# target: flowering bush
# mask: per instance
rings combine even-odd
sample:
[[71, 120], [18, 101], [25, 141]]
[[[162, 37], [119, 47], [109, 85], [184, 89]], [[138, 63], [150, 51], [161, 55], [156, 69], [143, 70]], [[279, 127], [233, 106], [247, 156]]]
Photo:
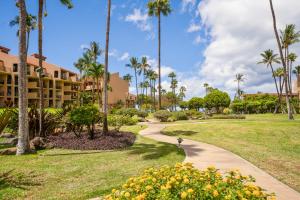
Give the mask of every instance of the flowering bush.
[[219, 171], [213, 167], [210, 167], [203, 171], [196, 169], [189, 163], [182, 164], [178, 163], [173, 167], [165, 166], [159, 169], [152, 168], [146, 169], [141, 176], [130, 178], [122, 187], [122, 189], [113, 189], [111, 193], [104, 198], [106, 200], [117, 200], [115, 199], [124, 200], [130, 199], [141, 200], [150, 200], [154, 199], [167, 200], [187, 199], [194, 200], [194, 199], [201, 200], [220, 199], [237, 200], [245, 200], [249, 199], [254, 200], [274, 200], [275, 196], [264, 192], [261, 188], [253, 184], [254, 178], [246, 176], [242, 176], [237, 170], [229, 172], [222, 176]]

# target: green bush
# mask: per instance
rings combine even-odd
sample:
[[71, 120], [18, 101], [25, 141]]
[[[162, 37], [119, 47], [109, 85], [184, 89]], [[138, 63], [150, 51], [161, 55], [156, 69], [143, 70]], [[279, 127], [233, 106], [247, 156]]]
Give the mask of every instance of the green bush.
[[200, 112], [196, 110], [192, 110], [194, 109], [190, 110], [184, 111], [185, 113], [189, 119], [201, 119], [203, 116], [204, 115]]
[[223, 114], [226, 115], [232, 114], [232, 110], [230, 108], [226, 108], [223, 110]]
[[188, 120], [188, 117], [184, 111], [178, 111], [176, 112], [172, 112], [172, 119], [173, 117], [175, 121], [182, 120]]
[[137, 119], [126, 115], [108, 115], [108, 124], [111, 128], [112, 126], [114, 130], [119, 132], [120, 128], [125, 125], [135, 125], [137, 123]]
[[244, 176], [237, 170], [229, 171], [223, 174], [220, 171], [213, 167], [209, 167], [205, 170], [199, 170], [193, 167], [191, 163], [185, 163], [183, 164], [179, 163], [172, 167], [166, 166], [158, 169], [156, 168], [150, 168], [144, 171], [140, 176], [129, 178], [125, 184], [123, 184], [122, 188], [112, 190], [110, 194], [104, 197], [104, 200], [126, 200], [130, 199], [141, 200], [177, 200], [181, 199], [192, 200], [242, 200], [246, 199], [257, 200], [275, 200], [275, 195], [266, 193], [264, 189], [254, 184], [255, 180], [252, 176]]
[[123, 108], [118, 110], [117, 110], [115, 114], [120, 115], [126, 115], [132, 117], [133, 117], [133, 116], [138, 114], [138, 110], [134, 108]]
[[219, 113], [220, 113], [221, 110], [222, 112], [221, 108], [224, 108], [229, 106], [231, 101], [229, 95], [225, 92], [223, 92], [217, 89], [215, 89], [207, 95], [205, 96], [204, 101], [204, 107], [210, 110], [214, 108], [218, 114]]
[[137, 114], [137, 116], [143, 118], [143, 119], [147, 117], [148, 116], [148, 112], [146, 111], [138, 111]]
[[158, 110], [160, 111], [156, 111], [154, 114], [154, 117], [162, 122], [167, 122], [169, 117], [173, 116], [172, 115], [172, 113], [166, 110]]
[[81, 106], [73, 109], [73, 110], [70, 111], [69, 116], [69, 120], [72, 125], [74, 125], [73, 131], [76, 136], [80, 137], [82, 131], [84, 126], [86, 126], [91, 139], [95, 138], [94, 137], [94, 124], [98, 123], [101, 119], [101, 116], [97, 108], [98, 107], [96, 107], [92, 105], [84, 105], [86, 106]]
[[199, 111], [201, 107], [202, 109], [204, 105], [204, 99], [199, 97], [194, 97], [192, 98], [188, 101], [188, 107], [190, 110], [193, 109]]

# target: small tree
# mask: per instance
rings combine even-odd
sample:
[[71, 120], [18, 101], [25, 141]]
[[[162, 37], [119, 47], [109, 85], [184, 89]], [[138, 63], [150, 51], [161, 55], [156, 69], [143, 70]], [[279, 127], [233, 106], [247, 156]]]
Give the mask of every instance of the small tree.
[[69, 121], [71, 122], [73, 126], [78, 128], [74, 129], [73, 130], [73, 131], [77, 137], [80, 137], [83, 127], [86, 126], [87, 128], [90, 139], [94, 139], [94, 124], [98, 123], [100, 120], [101, 119], [100, 114], [96, 106], [88, 105], [86, 106], [81, 106], [74, 109], [70, 112], [69, 117]]
[[220, 108], [224, 108], [229, 106], [231, 101], [229, 95], [225, 92], [223, 92], [217, 89], [214, 89], [212, 92], [205, 96], [204, 101], [204, 107], [210, 110], [214, 108], [215, 108], [218, 113], [220, 112]]
[[181, 101], [180, 103], [179, 101], [179, 106], [182, 110], [186, 110], [189, 106], [189, 105], [187, 101]]
[[188, 103], [188, 108], [191, 109], [189, 110], [194, 109], [198, 111], [201, 109], [199, 108], [203, 108], [204, 102], [203, 98], [198, 97], [194, 97], [190, 99]]

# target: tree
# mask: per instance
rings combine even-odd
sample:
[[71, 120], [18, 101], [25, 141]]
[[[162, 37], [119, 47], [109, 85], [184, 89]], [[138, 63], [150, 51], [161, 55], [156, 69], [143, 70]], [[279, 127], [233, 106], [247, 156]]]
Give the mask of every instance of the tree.
[[182, 110], [186, 110], [189, 106], [189, 103], [186, 101], [181, 101], [180, 103], [179, 101], [179, 106]]
[[[39, 135], [42, 136], [42, 129], [43, 131], [42, 124], [43, 124], [42, 119], [42, 113], [44, 109], [44, 98], [43, 79], [44, 74], [43, 65], [43, 15], [46, 16], [47, 16], [47, 11], [44, 12], [43, 7], [44, 9], [44, 1], [46, 0], [38, 0], [38, 44], [39, 62], [39, 66], [38, 70], [39, 78]], [[69, 9], [73, 7], [71, 0], [60, 0], [60, 2], [64, 5], [66, 5]]]
[[153, 107], [155, 111], [156, 109], [156, 96], [155, 94], [157, 90], [156, 89], [156, 81], [158, 77], [158, 75], [155, 71], [151, 70], [148, 71], [148, 72], [151, 88], [151, 93], [153, 93], [152, 98], [153, 98], [152, 102], [153, 100]]
[[244, 74], [239, 73], [237, 74], [236, 75], [235, 81], [237, 82], [237, 96], [239, 100], [241, 96], [241, 94], [240, 83], [244, 81], [245, 80], [244, 75]]
[[208, 83], [204, 83], [203, 86], [205, 89], [206, 96], [208, 94], [208, 90], [209, 84]]
[[28, 121], [28, 114], [27, 85], [27, 63], [26, 40], [26, 20], [27, 16], [26, 5], [25, 0], [18, 0], [19, 14], [19, 51], [19, 59], [20, 65], [19, 63], [18, 78], [18, 86], [19, 102], [18, 106], [19, 110], [18, 137], [17, 150], [16, 155], [22, 155], [26, 153], [30, 152], [29, 138]]
[[[30, 39], [30, 35], [31, 31], [36, 30], [37, 26], [37, 17], [30, 14], [27, 14], [26, 21], [26, 25], [27, 39], [26, 37], [27, 43], [26, 48], [26, 52], [28, 52], [29, 45]], [[17, 16], [13, 19], [15, 20], [10, 21], [9, 25], [12, 27], [13, 26], [17, 26], [15, 25], [19, 26], [20, 18], [21, 17]], [[19, 29], [17, 32], [17, 36], [19, 37]]]
[[[127, 74], [123, 76], [123, 80], [127, 81], [129, 85], [131, 84], [132, 80], [132, 75], [131, 74]], [[129, 107], [129, 103], [130, 99], [129, 100], [130, 95], [129, 91], [126, 98], [126, 106]]]
[[273, 62], [274, 63], [280, 64], [280, 60], [279, 59], [278, 54], [274, 54], [273, 52], [274, 51], [270, 49], [265, 51], [261, 54], [261, 55], [263, 59], [257, 64], [266, 64], [267, 68], [270, 67], [271, 69], [273, 79], [275, 84], [276, 90], [278, 97], [278, 106], [276, 106], [274, 113], [276, 113], [278, 109], [281, 104], [281, 93], [280, 93], [276, 78], [275, 73], [273, 66]]
[[201, 107], [202, 109], [204, 105], [204, 101], [203, 98], [198, 97], [195, 97], [191, 98], [188, 102], [188, 108], [190, 109], [194, 109], [198, 111], [199, 111]]
[[287, 76], [288, 78], [286, 71], [287, 73], [287, 66], [285, 57], [284, 57], [282, 48], [283, 46], [286, 50], [288, 47], [288, 46], [291, 42], [292, 41], [286, 42], [289, 40], [286, 40], [285, 44], [281, 44], [277, 28], [277, 25], [275, 13], [272, 0], [269, 0], [270, 6], [273, 22], [273, 27], [277, 43], [280, 57], [281, 58], [281, 62], [283, 66], [284, 76], [283, 75], [284, 80], [282, 81], [284, 81], [286, 96], [285, 94], [287, 107], [288, 113], [288, 118], [289, 120], [293, 120], [294, 119], [292, 111], [291, 106], [290, 98], [288, 94], [288, 83]]
[[102, 88], [100, 86], [100, 79], [102, 79], [104, 74], [104, 65], [102, 64], [97, 63], [93, 63], [91, 67], [87, 69], [87, 72], [88, 76], [92, 77], [94, 82], [96, 82], [96, 83], [98, 98], [99, 112], [101, 112], [102, 106]]
[[130, 63], [125, 65], [127, 66], [125, 67], [129, 67], [134, 70], [135, 80], [136, 90], [137, 102], [139, 102], [138, 96], [139, 98], [138, 87], [138, 80], [137, 75], [140, 71], [140, 65], [138, 61], [138, 59], [139, 58], [133, 57], [131, 58], [130, 59]]
[[213, 91], [204, 97], [204, 107], [210, 110], [214, 108], [215, 108], [218, 113], [220, 113], [220, 108], [225, 108], [229, 106], [231, 101], [229, 95], [225, 92], [223, 92], [217, 89], [214, 89]]
[[106, 41], [105, 54], [105, 58], [104, 77], [104, 92], [103, 111], [103, 134], [106, 135], [108, 134], [108, 125], [107, 121], [108, 107], [108, 92], [107, 88], [108, 84], [108, 62], [109, 44], [110, 25], [111, 6], [111, 0], [107, 0], [107, 12], [106, 31]]
[[293, 92], [292, 87], [292, 74], [293, 64], [296, 60], [297, 59], [297, 55], [294, 53], [289, 53], [288, 57], [289, 63], [289, 70], [288, 74], [289, 72], [288, 81], [290, 93], [291, 97], [292, 95], [292, 90]]
[[148, 15], [151, 16], [156, 16], [158, 19], [158, 77], [159, 81], [158, 85], [159, 93], [159, 99], [158, 106], [160, 110], [161, 108], [161, 14], [163, 14], [165, 16], [169, 15], [171, 12], [171, 8], [169, 0], [152, 0], [148, 2]]
[[183, 98], [185, 98], [185, 94], [186, 90], [187, 90], [185, 86], [181, 86], [179, 90], [179, 95], [178, 95], [180, 100], [183, 101]]
[[[177, 87], [178, 81], [174, 78], [176, 78], [176, 74], [173, 72], [171, 72], [168, 76], [170, 79], [171, 77], [171, 85], [170, 87], [172, 90], [173, 95], [176, 96], [175, 90]], [[176, 110], [176, 102], [172, 102], [172, 110], [174, 110], [174, 106]]]

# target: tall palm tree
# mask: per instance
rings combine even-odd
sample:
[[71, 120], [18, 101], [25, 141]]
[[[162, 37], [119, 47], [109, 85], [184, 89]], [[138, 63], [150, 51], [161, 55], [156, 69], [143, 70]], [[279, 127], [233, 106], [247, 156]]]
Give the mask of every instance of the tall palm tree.
[[127, 66], [125, 67], [129, 67], [133, 69], [134, 71], [135, 79], [136, 91], [137, 101], [139, 104], [139, 99], [138, 84], [138, 80], [137, 75], [140, 71], [140, 63], [138, 62], [138, 58], [134, 57], [130, 58], [130, 63], [125, 65]]
[[241, 94], [240, 83], [243, 82], [244, 82], [245, 78], [244, 79], [244, 74], [239, 73], [237, 74], [236, 75], [235, 81], [237, 82], [237, 94], [239, 100], [241, 96]]
[[[26, 25], [27, 39], [26, 37], [27, 43], [26, 48], [26, 52], [28, 52], [30, 37], [30, 35], [31, 31], [36, 30], [37, 26], [37, 17], [30, 14], [27, 14], [26, 21]], [[21, 17], [17, 16], [11, 21], [10, 21], [9, 25], [12, 27], [13, 26], [17, 26], [15, 25], [19, 26], [20, 18]], [[19, 29], [17, 32], [17, 36], [19, 37]]]
[[26, 153], [30, 152], [29, 138], [28, 121], [28, 114], [27, 85], [27, 63], [26, 40], [26, 20], [27, 16], [26, 5], [25, 0], [19, 0], [17, 5], [19, 8], [19, 45], [19, 60], [18, 81], [19, 104], [18, 105], [19, 111], [18, 122], [19, 120], [18, 127], [18, 137], [17, 150], [16, 155], [22, 155]]
[[94, 82], [96, 82], [96, 88], [98, 96], [99, 113], [100, 112], [102, 111], [102, 87], [100, 85], [100, 81], [103, 77], [104, 73], [104, 65], [102, 64], [97, 63], [93, 63], [90, 68], [87, 69], [87, 74], [88, 76], [93, 78]]
[[153, 98], [152, 96], [153, 100], [153, 109], [156, 110], [156, 95], [155, 95], [157, 90], [156, 89], [156, 81], [158, 77], [158, 75], [155, 71], [151, 71], [154, 73], [151, 73], [149, 78], [152, 83], [152, 87], [151, 91], [153, 92]]
[[[171, 78], [171, 86], [170, 87], [172, 90], [173, 95], [175, 96], [175, 89], [177, 86], [177, 80], [174, 78], [176, 78], [176, 74], [174, 72], [170, 72], [172, 73], [169, 73], [168, 77]], [[173, 100], [172, 105], [173, 103], [172, 107], [172, 111], [174, 108], [174, 104], [175, 104]]]
[[257, 64], [266, 64], [267, 68], [270, 67], [271, 69], [272, 75], [275, 85], [278, 97], [279, 104], [276, 108], [274, 112], [276, 113], [278, 108], [281, 104], [281, 98], [279, 89], [273, 66], [273, 62], [274, 63], [280, 64], [280, 60], [278, 56], [278, 54], [274, 54], [273, 50], [269, 49], [270, 50], [267, 50], [262, 53], [261, 52], [262, 60]]
[[158, 77], [159, 81], [158, 85], [159, 93], [159, 101], [158, 106], [160, 110], [161, 108], [161, 14], [163, 14], [165, 16], [169, 15], [171, 12], [171, 8], [169, 0], [152, 0], [148, 2], [148, 15], [151, 16], [156, 16], [158, 19]]
[[289, 85], [290, 95], [292, 95], [292, 90], [293, 92], [292, 87], [292, 74], [293, 64], [296, 60], [297, 59], [297, 55], [294, 53], [289, 53], [288, 57], [289, 63], [289, 70], [288, 74], [289, 72], [288, 81]]
[[184, 97], [185, 99], [185, 93], [187, 90], [185, 86], [181, 86], [179, 89], [179, 97], [182, 102], [183, 100]]
[[[44, 100], [43, 81], [44, 72], [43, 67], [43, 16], [47, 17], [47, 11], [44, 12], [44, 8], [45, 2], [47, 0], [38, 0], [38, 44], [39, 62], [39, 66], [38, 70], [39, 76], [39, 135], [42, 136], [42, 129], [43, 131], [42, 123], [43, 125], [42, 118], [42, 113], [44, 109]], [[71, 0], [60, 0], [61, 3], [69, 8], [69, 9], [73, 7], [72, 2]]]
[[103, 111], [103, 134], [106, 135], [108, 134], [108, 125], [107, 121], [108, 107], [108, 92], [107, 88], [108, 84], [108, 62], [109, 44], [110, 25], [111, 7], [111, 0], [107, 0], [107, 12], [106, 31], [106, 39], [105, 54], [105, 58], [104, 77], [104, 92]]
[[[271, 12], [272, 16], [274, 33], [276, 38], [277, 43], [280, 57], [281, 58], [281, 62], [283, 66], [284, 74], [284, 81], [286, 96], [285, 94], [287, 107], [288, 113], [288, 118], [289, 120], [293, 120], [294, 119], [291, 106], [290, 98], [288, 94], [288, 90], [287, 73], [287, 67], [286, 60], [283, 54], [282, 47], [282, 46], [284, 47], [283, 43], [282, 45], [281, 43], [277, 28], [277, 25], [275, 13], [273, 5], [273, 1], [271, 0], [269, 0]], [[287, 44], [288, 43], [284, 44], [287, 45]]]
[[[84, 85], [86, 84], [86, 80], [88, 80], [89, 76], [88, 71], [92, 66], [94, 62], [94, 60], [91, 55], [87, 52], [85, 52], [82, 57], [81, 60], [82, 63], [81, 63], [83, 66], [84, 72], [83, 76], [84, 80]], [[95, 83], [96, 82], [92, 81], [92, 101], [94, 104], [95, 98], [95, 92], [94, 94], [95, 87]]]
[[206, 96], [208, 94], [208, 90], [209, 84], [208, 83], [204, 83], [203, 86], [205, 89]]
[[[131, 84], [132, 80], [132, 75], [131, 74], [127, 74], [123, 76], [123, 80], [127, 81], [129, 85]], [[130, 98], [129, 100], [130, 95], [129, 91], [126, 98], [126, 106], [129, 107], [129, 102]]]

